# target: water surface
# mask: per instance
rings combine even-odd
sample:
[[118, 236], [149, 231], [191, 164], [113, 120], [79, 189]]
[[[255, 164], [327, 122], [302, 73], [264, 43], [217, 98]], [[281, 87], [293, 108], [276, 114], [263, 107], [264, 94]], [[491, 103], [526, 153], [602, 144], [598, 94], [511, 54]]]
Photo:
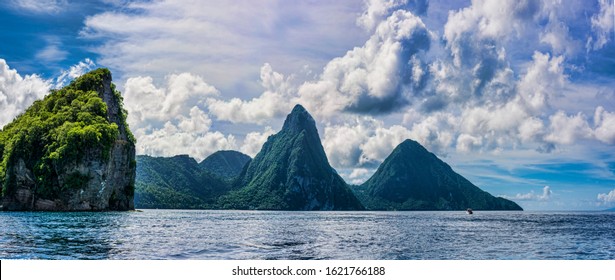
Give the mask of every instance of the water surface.
[[0, 212], [0, 259], [17, 259], [615, 259], [615, 213], [603, 212], [568, 213], [528, 212], [475, 212], [474, 216], [461, 212], [314, 212], [246, 211], [158, 210], [144, 210], [139, 212], [64, 213], [24, 212]]

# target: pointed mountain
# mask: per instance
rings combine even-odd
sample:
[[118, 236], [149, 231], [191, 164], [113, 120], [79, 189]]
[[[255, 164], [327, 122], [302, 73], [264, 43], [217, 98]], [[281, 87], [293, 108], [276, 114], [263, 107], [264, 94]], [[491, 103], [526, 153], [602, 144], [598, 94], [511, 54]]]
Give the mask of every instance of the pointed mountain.
[[244, 154], [240, 152], [229, 150], [224, 150], [222, 151], [218, 151], [212, 154], [206, 158], [199, 164], [200, 168], [223, 179], [228, 180], [232, 180], [236, 178], [242, 171], [244, 167], [251, 159], [249, 156]]
[[318, 134], [314, 119], [301, 105], [297, 105], [287, 117], [280, 132], [269, 137], [261, 150], [242, 172], [235, 184], [237, 189], [221, 199], [221, 204], [224, 208], [241, 209], [301, 210], [356, 210], [363, 209], [361, 204], [344, 181], [329, 164]]
[[355, 188], [355, 192], [369, 210], [463, 210], [470, 208], [477, 210], [523, 210], [517, 204], [507, 199], [496, 197], [482, 190], [454, 171], [450, 166], [428, 151], [416, 141], [406, 140], [395, 148], [380, 166], [374, 175], [362, 185]]

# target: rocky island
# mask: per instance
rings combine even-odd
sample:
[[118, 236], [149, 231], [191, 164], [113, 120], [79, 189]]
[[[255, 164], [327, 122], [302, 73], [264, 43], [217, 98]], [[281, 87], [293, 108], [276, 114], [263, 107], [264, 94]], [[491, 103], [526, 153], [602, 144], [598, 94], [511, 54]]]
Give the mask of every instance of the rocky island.
[[126, 123], [126, 112], [122, 106], [122, 98], [112, 82], [112, 77], [109, 69], [97, 69], [77, 78], [64, 88], [52, 91], [42, 100], [38, 100], [22, 114], [0, 130], [0, 183], [2, 190], [0, 201], [0, 209], [14, 211], [86, 211], [129, 210], [134, 209], [134, 190], [136, 163], [135, 158], [135, 140]]

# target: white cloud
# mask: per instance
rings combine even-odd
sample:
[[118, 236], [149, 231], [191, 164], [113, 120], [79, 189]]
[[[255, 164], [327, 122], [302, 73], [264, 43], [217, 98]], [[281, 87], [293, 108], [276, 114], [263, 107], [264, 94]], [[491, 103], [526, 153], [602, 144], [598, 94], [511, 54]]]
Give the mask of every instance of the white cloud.
[[[591, 17], [591, 23], [592, 29], [595, 33], [595, 39], [588, 40], [588, 49], [590, 46], [595, 50], [600, 49], [604, 47], [607, 43], [610, 37], [610, 33], [614, 31], [615, 25], [615, 4], [610, 0], [599, 0], [600, 8], [599, 12], [595, 14]], [[593, 40], [593, 47], [592, 45]]]
[[291, 100], [295, 89], [290, 82], [291, 78], [285, 78], [282, 74], [275, 72], [269, 64], [265, 64], [261, 69], [261, 85], [266, 89], [261, 96], [252, 99], [248, 101], [244, 101], [238, 98], [234, 98], [229, 101], [225, 101], [211, 98], [207, 101], [210, 112], [219, 119], [230, 121], [236, 123], [253, 123], [262, 124], [274, 118], [283, 116], [289, 112], [294, 105]]
[[188, 154], [193, 157], [198, 161], [219, 150], [231, 150], [236, 149], [236, 142], [233, 135], [226, 136], [218, 131], [213, 132], [199, 133], [191, 131], [186, 131], [169, 121], [165, 123], [163, 127], [159, 128], [143, 128], [131, 129], [137, 139], [137, 154], [145, 154], [157, 156], [171, 156], [181, 154]]
[[613, 190], [612, 190], [608, 193], [601, 193], [597, 195], [597, 200], [604, 204], [607, 204], [615, 202], [615, 189]]
[[139, 77], [129, 78], [125, 85], [124, 102], [128, 113], [128, 122], [137, 140], [137, 153], [159, 156], [169, 156], [179, 154], [188, 154], [199, 160], [218, 150], [236, 149], [237, 145], [234, 135], [225, 135], [218, 131], [210, 131], [212, 122], [204, 108], [206, 107], [205, 99], [219, 95], [218, 90], [204, 82], [201, 77], [188, 73], [167, 75], [165, 87], [159, 88], [155, 86], [151, 77]]
[[519, 82], [519, 93], [527, 107], [531, 110], [533, 114], [537, 114], [543, 112], [547, 107], [551, 98], [557, 93], [563, 91], [567, 83], [567, 77], [564, 73], [563, 60], [563, 56], [551, 57], [547, 54], [544, 54], [539, 52], [535, 52], [532, 58], [532, 63], [527, 67], [527, 71]]
[[350, 181], [351, 185], [352, 184], [358, 185], [361, 184], [367, 180], [373, 174], [374, 170], [372, 170], [364, 168], [354, 168], [351, 173], [347, 176]]
[[602, 106], [598, 106], [595, 111], [594, 122], [596, 127], [594, 132], [596, 139], [605, 143], [610, 144], [615, 144], [615, 112], [609, 112], [605, 110]]
[[218, 89], [208, 84], [199, 76], [188, 73], [182, 73], [180, 74], [173, 74], [166, 77], [166, 84], [164, 88], [158, 88], [154, 85], [152, 77], [136, 77], [130, 78], [126, 81], [124, 97], [125, 106], [129, 113], [128, 121], [131, 127], [137, 127], [140, 123], [150, 121], [158, 121], [163, 122], [167, 120], [175, 118], [181, 115], [188, 115], [193, 106], [201, 108], [205, 108], [205, 100], [210, 97], [219, 95]]
[[54, 83], [53, 88], [60, 88], [67, 85], [74, 79], [94, 69], [96, 65], [91, 59], [87, 58], [77, 64], [72, 66], [67, 70], [62, 71], [60, 75], [55, 79]]
[[427, 29], [421, 19], [410, 12], [398, 9], [383, 21], [379, 23], [370, 39], [362, 46], [349, 51], [343, 56], [331, 60], [325, 67], [319, 80], [304, 83], [299, 89], [299, 103], [303, 104], [312, 112], [323, 117], [330, 117], [342, 111], [347, 111], [365, 113], [375, 113], [388, 112], [407, 103], [406, 96], [406, 76], [412, 78], [414, 68], [407, 65], [414, 55], [419, 55], [419, 51], [426, 51], [430, 47], [432, 35]]
[[337, 168], [362, 167], [372, 167], [381, 162], [390, 154], [395, 147], [407, 139], [414, 139], [431, 151], [437, 153], [445, 153], [447, 148], [453, 141], [453, 135], [447, 131], [448, 127], [453, 125], [454, 120], [448, 114], [436, 114], [416, 122], [410, 129], [400, 125], [394, 125], [388, 126], [383, 122], [370, 117], [355, 118], [351, 121], [326, 126], [324, 132], [323, 146], [332, 165]]
[[44, 39], [46, 46], [42, 48], [35, 54], [35, 58], [45, 63], [54, 63], [59, 62], [65, 60], [68, 55], [68, 51], [62, 49], [63, 45], [62, 42], [58, 36], [45, 36]]
[[580, 113], [573, 116], [566, 115], [563, 111], [559, 111], [548, 119], [550, 120], [549, 134], [545, 136], [545, 140], [554, 143], [568, 145], [575, 143], [579, 139], [586, 139], [592, 137], [592, 131], [590, 128], [584, 115]]
[[11, 4], [14, 8], [31, 12], [38, 13], [56, 14], [62, 12], [66, 8], [68, 4], [68, 0], [11, 0]]
[[546, 201], [550, 199], [553, 192], [551, 190], [550, 186], [544, 186], [541, 194], [537, 194], [533, 191], [528, 192], [530, 193], [520, 194], [516, 194], [516, 195], [512, 197], [508, 196], [502, 196], [505, 198], [513, 200], [517, 200], [526, 201], [530, 200], [535, 201]]
[[95, 51], [101, 55], [96, 62], [132, 75], [151, 76], [158, 80], [171, 72], [188, 72], [200, 75], [215, 82], [215, 86], [228, 94], [245, 98], [259, 89], [255, 78], [258, 74], [257, 69], [266, 61], [286, 73], [299, 71], [304, 65], [321, 68], [329, 58], [337, 56], [358, 42], [365, 40], [365, 35], [355, 23], [356, 16], [360, 11], [361, 5], [353, 5], [340, 1], [328, 1], [315, 5], [309, 1], [264, 1], [256, 5], [250, 0], [235, 1], [231, 4], [218, 1], [164, 0], [160, 1], [139, 1], [124, 5], [118, 10], [108, 11], [88, 17], [81, 33], [85, 38], [103, 38], [106, 43]]
[[261, 150], [263, 144], [267, 141], [268, 137], [274, 134], [276, 132], [270, 127], [266, 127], [263, 132], [251, 132], [247, 134], [240, 149], [241, 152], [250, 156], [253, 157]]
[[4, 59], [0, 59], [0, 112], [0, 127], [2, 127], [10, 122], [17, 116], [22, 113], [36, 100], [43, 98], [49, 91], [50, 87], [50, 83], [42, 79], [36, 75], [27, 75], [23, 77], [15, 70], [10, 68]]
[[357, 19], [357, 24], [362, 27], [367, 31], [371, 31], [384, 19], [389, 15], [390, 15], [390, 11], [403, 5], [406, 1], [395, 0], [391, 1], [383, 0], [365, 0], [364, 2], [365, 6], [364, 11]]

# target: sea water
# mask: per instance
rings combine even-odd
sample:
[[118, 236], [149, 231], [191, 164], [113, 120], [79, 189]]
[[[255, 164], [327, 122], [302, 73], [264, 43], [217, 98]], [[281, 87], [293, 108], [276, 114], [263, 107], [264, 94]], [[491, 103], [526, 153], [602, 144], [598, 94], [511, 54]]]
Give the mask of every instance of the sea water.
[[0, 212], [0, 259], [279, 259], [466, 259], [615, 259], [615, 212], [579, 212], [571, 213], [531, 212], [488, 212], [476, 211], [471, 216], [464, 211], [454, 212], [306, 212], [260, 211], [146, 210], [142, 211], [82, 213], [37, 212]]

